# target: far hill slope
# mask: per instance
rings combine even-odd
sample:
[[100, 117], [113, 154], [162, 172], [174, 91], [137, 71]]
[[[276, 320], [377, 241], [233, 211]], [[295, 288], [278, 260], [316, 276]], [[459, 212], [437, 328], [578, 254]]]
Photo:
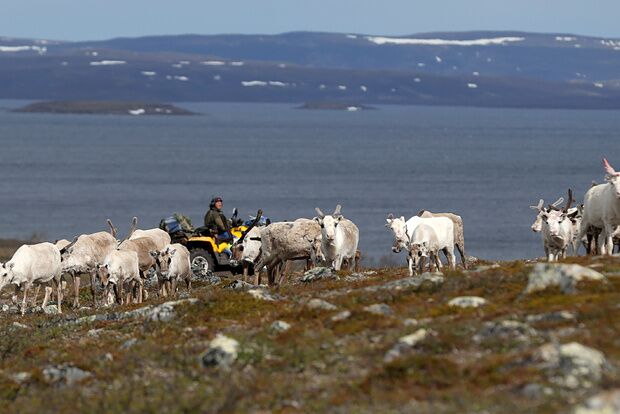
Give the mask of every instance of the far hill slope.
[[538, 34], [515, 32], [434, 33], [397, 37], [336, 33], [295, 32], [278, 35], [193, 35], [126, 38], [87, 42], [63, 42], [0, 38], [0, 98], [192, 101], [227, 101], [294, 102], [326, 100], [384, 103], [518, 107], [596, 108], [620, 108], [620, 40], [561, 34]]

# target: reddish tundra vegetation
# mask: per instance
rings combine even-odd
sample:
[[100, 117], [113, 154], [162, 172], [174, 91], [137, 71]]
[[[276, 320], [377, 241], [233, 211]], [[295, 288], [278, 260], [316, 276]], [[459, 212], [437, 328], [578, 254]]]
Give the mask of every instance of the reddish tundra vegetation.
[[[137, 413], [142, 412], [274, 413], [319, 412], [433, 412], [543, 413], [582, 412], [597, 403], [613, 404], [614, 390], [620, 388], [620, 260], [616, 257], [578, 257], [547, 265], [526, 262], [476, 263], [469, 269], [409, 277], [406, 268], [367, 269], [358, 273], [322, 271], [315, 278], [298, 273], [280, 288], [253, 287], [228, 279], [195, 279], [190, 297], [182, 287], [176, 297], [158, 298], [154, 286], [146, 303], [110, 307], [71, 309], [68, 301], [62, 315], [47, 314], [36, 308], [22, 317], [11, 302], [12, 289], [3, 290], [0, 303], [0, 412], [38, 413], [45, 412]], [[92, 298], [83, 288], [81, 303], [90, 306]]]

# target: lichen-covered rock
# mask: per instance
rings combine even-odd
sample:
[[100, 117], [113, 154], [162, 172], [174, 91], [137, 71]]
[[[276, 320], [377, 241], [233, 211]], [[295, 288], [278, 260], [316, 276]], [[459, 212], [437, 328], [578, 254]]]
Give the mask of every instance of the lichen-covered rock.
[[405, 353], [410, 351], [427, 338], [431, 332], [424, 329], [420, 329], [412, 334], [401, 337], [393, 347], [385, 354], [384, 359], [385, 362], [389, 363], [401, 357]]
[[202, 365], [205, 367], [211, 367], [215, 366], [227, 368], [231, 366], [238, 357], [239, 343], [234, 339], [228, 337], [222, 334], [217, 334], [215, 338], [210, 342], [208, 350], [203, 355], [201, 358]]
[[317, 310], [336, 310], [337, 308], [336, 306], [324, 300], [316, 298], [312, 299], [306, 303], [306, 307], [310, 309]]
[[256, 299], [268, 301], [275, 301], [279, 299], [279, 298], [272, 294], [266, 289], [262, 288], [252, 288], [254, 289], [250, 289], [246, 292]]
[[121, 345], [121, 349], [128, 349], [134, 346], [138, 341], [136, 338], [131, 338], [127, 340]]
[[284, 321], [279, 320], [274, 322], [273, 322], [271, 326], [270, 327], [270, 331], [273, 333], [281, 333], [287, 331], [291, 328], [290, 324]]
[[395, 291], [410, 290], [414, 292], [425, 291], [435, 291], [441, 287], [445, 281], [443, 274], [439, 273], [427, 273], [414, 277], [408, 277], [391, 281], [380, 285], [367, 286], [362, 288], [349, 288], [351, 287], [329, 291], [321, 295], [322, 297], [326, 298], [340, 296], [349, 294], [354, 291], [356, 292], [373, 293], [384, 291]]
[[427, 272], [418, 276], [405, 278], [396, 280], [377, 286], [371, 286], [364, 288], [364, 291], [369, 292], [375, 292], [383, 290], [394, 291], [409, 289], [416, 291], [422, 290], [422, 286], [428, 286], [430, 289], [441, 286], [445, 281], [443, 274], [437, 272], [433, 273]]
[[468, 308], [477, 308], [483, 306], [487, 304], [487, 300], [483, 298], [474, 296], [464, 296], [462, 297], [458, 297], [454, 298], [448, 302], [448, 305], [453, 307]]
[[32, 374], [29, 372], [20, 372], [12, 375], [9, 377], [19, 384], [22, 384], [28, 382], [32, 378]]
[[601, 281], [606, 281], [605, 276], [594, 270], [580, 265], [572, 264], [537, 263], [529, 276], [528, 284], [524, 291], [527, 294], [543, 290], [551, 286], [558, 286], [563, 293], [568, 294], [575, 292], [577, 283], [582, 280]]
[[162, 304], [156, 306], [149, 310], [145, 312], [144, 316], [149, 320], [154, 321], [159, 321], [166, 322], [176, 318], [175, 307], [184, 304], [194, 304], [198, 302], [198, 299], [194, 298], [189, 299], [185, 299], [174, 301], [166, 302]]
[[536, 383], [529, 383], [524, 386], [520, 391], [526, 398], [534, 399], [539, 398], [553, 394], [552, 388], [544, 386], [540, 384]]
[[99, 335], [105, 331], [105, 330], [101, 328], [99, 329], [91, 329], [87, 332], [87, 336], [90, 337], [95, 337], [95, 338], [99, 337]]
[[56, 305], [47, 305], [43, 310], [44, 313], [49, 315], [58, 314], [58, 309]]
[[225, 286], [225, 288], [236, 290], [246, 290], [253, 289], [254, 285], [238, 279], [233, 281]]
[[533, 315], [528, 315], [525, 320], [530, 323], [545, 322], [554, 322], [575, 321], [576, 317], [575, 313], [567, 311], [557, 311], [548, 313]]
[[544, 345], [538, 349], [535, 355], [535, 360], [548, 374], [551, 381], [557, 385], [568, 389], [589, 388], [600, 382], [602, 376], [603, 370], [607, 364], [605, 357], [600, 351], [587, 347], [575, 342], [563, 345], [549, 344]]
[[620, 389], [615, 389], [611, 390], [605, 391], [591, 397], [583, 404], [574, 409], [573, 414], [620, 414]]
[[388, 316], [393, 314], [393, 310], [391, 309], [389, 305], [382, 303], [378, 304], [374, 304], [364, 307], [364, 310], [372, 314], [383, 316]]
[[305, 272], [300, 281], [308, 283], [320, 280], [335, 279], [339, 279], [339, 276], [331, 268], [323, 267], [316, 267]]
[[474, 341], [479, 342], [485, 341], [491, 339], [510, 339], [522, 342], [527, 342], [532, 338], [538, 336], [538, 332], [525, 323], [513, 320], [503, 320], [503, 321], [484, 322], [482, 329], [473, 337]]
[[70, 386], [76, 383], [91, 377], [93, 375], [89, 372], [68, 364], [48, 366], [43, 369], [42, 372], [44, 379], [49, 383], [63, 383]]
[[195, 298], [191, 298], [187, 299], [166, 302], [156, 306], [149, 305], [129, 311], [123, 312], [113, 312], [105, 314], [99, 314], [87, 316], [70, 321], [67, 323], [80, 324], [102, 321], [113, 321], [136, 318], [144, 318], [153, 321], [169, 321], [175, 318], [176, 314], [174, 308], [180, 305], [187, 304], [195, 304], [199, 302], [199, 300]]
[[348, 310], [344, 310], [332, 316], [331, 319], [332, 321], [337, 322], [342, 321], [348, 319], [351, 315], [352, 313]]

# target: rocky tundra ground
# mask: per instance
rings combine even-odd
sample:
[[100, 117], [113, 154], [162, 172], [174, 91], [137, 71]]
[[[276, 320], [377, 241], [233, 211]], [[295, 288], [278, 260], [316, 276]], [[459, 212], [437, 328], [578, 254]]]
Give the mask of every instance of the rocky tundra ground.
[[0, 300], [0, 412], [39, 413], [47, 412], [132, 413], [152, 412], [261, 413], [331, 412], [336, 413], [558, 413], [620, 412], [620, 258], [571, 258], [558, 265], [522, 261], [495, 263], [478, 262], [471, 269], [409, 277], [405, 268], [368, 269], [354, 274], [320, 269], [296, 275], [280, 288], [255, 287], [230, 279], [206, 278], [194, 281], [195, 289], [188, 295], [183, 288], [176, 298], [157, 298], [153, 290], [145, 304], [92, 309], [89, 289], [82, 290], [83, 309], [63, 308], [63, 314], [54, 314], [54, 306], [20, 315], [10, 301], [12, 289], [3, 290]]

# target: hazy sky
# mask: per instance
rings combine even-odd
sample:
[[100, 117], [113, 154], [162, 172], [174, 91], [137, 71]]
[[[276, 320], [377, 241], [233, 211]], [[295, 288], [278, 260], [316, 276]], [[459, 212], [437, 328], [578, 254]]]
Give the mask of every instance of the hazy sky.
[[198, 0], [0, 0], [0, 36], [45, 38], [63, 40], [93, 40], [124, 36], [138, 36], [158, 34], [172, 34], [259, 33], [270, 34], [300, 30], [396, 35], [433, 31], [453, 31], [487, 29], [570, 33], [620, 38], [620, 0], [430, 0], [426, 1], [406, 0], [226, 0], [217, 1]]

